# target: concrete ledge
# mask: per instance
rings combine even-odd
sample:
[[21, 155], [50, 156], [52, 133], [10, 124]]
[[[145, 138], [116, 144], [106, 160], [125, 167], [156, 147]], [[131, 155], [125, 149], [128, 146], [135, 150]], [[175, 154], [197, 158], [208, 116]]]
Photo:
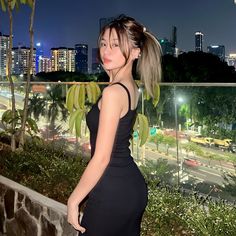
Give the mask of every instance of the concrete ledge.
[[70, 236], [74, 236], [78, 235], [77, 231], [76, 231], [68, 224], [66, 219], [67, 209], [65, 205], [47, 197], [0, 175], [0, 235], [23, 236]]

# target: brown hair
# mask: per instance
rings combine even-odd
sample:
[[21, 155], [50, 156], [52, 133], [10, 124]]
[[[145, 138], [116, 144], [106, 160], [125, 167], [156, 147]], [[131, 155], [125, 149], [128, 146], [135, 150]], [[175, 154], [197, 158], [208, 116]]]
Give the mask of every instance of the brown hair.
[[[101, 30], [100, 35], [98, 39], [99, 48], [101, 39], [107, 29], [110, 29], [110, 34], [113, 29], [116, 31], [121, 51], [127, 62], [130, 55], [132, 48], [140, 48], [140, 57], [138, 58], [136, 70], [139, 77], [141, 81], [144, 85], [148, 93], [153, 97], [155, 86], [161, 81], [161, 47], [158, 41], [154, 35], [146, 29], [143, 25], [139, 23], [134, 19], [128, 16], [122, 15], [112, 21]], [[98, 56], [99, 61], [101, 62], [100, 53]], [[129, 47], [126, 46], [129, 45]]]

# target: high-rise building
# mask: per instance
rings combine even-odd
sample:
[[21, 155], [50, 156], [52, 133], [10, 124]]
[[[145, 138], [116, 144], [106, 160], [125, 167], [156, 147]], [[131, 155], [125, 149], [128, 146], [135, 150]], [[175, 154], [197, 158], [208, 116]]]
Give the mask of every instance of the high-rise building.
[[196, 32], [195, 33], [195, 50], [196, 52], [201, 51], [203, 51], [203, 38], [204, 34], [202, 32], [198, 31]]
[[[13, 47], [12, 50], [12, 74], [18, 75], [23, 74], [27, 74], [29, 66], [30, 52], [30, 48], [23, 46], [18, 45], [20, 46], [16, 47]], [[36, 50], [34, 47], [33, 58], [33, 62], [32, 67], [30, 72], [31, 74], [35, 74], [35, 62], [36, 54]]]
[[60, 47], [58, 48], [51, 48], [51, 61], [52, 71], [65, 71], [74, 72], [75, 70], [75, 49], [73, 48]]
[[172, 33], [170, 42], [172, 43], [173, 48], [176, 48], [177, 42], [177, 28], [178, 27], [174, 26], [172, 28]]
[[233, 66], [235, 69], [236, 71], [236, 53], [230, 53], [232, 54], [228, 54], [230, 55], [226, 57], [226, 61], [229, 66]]
[[36, 66], [36, 73], [40, 72], [39, 71], [39, 61], [42, 56], [43, 56], [43, 52], [42, 47], [40, 42], [36, 43], [36, 64], [35, 62]]
[[213, 54], [217, 56], [223, 61], [225, 60], [225, 46], [223, 45], [212, 45], [207, 47], [207, 52]]
[[101, 65], [98, 60], [98, 48], [92, 48], [92, 72], [93, 74], [100, 73], [104, 70], [103, 69]]
[[77, 72], [79, 72], [87, 74], [88, 72], [88, 45], [86, 44], [76, 44], [75, 47], [75, 67]]
[[50, 58], [41, 56], [39, 58], [38, 72], [50, 72], [52, 71], [51, 60]]
[[9, 48], [9, 41], [10, 39], [8, 35], [3, 35], [0, 31], [0, 77], [6, 76], [7, 64], [7, 52]]
[[173, 47], [173, 43], [168, 40], [169, 39], [163, 38], [165, 39], [160, 39], [160, 42], [159, 40], [162, 49], [163, 55], [167, 55], [167, 54], [169, 55], [173, 55], [174, 57], [175, 53], [175, 48]]

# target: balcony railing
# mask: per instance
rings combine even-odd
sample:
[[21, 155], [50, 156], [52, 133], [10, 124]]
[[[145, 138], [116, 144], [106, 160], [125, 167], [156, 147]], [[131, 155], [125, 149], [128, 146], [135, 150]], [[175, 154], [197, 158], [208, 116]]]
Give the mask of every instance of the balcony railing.
[[[149, 136], [148, 141], [140, 148], [138, 132], [134, 132], [131, 147], [132, 155], [137, 163], [145, 163], [151, 166], [150, 171], [150, 175], [158, 175], [162, 182], [188, 190], [193, 190], [203, 194], [209, 194], [213, 197], [226, 199], [233, 202], [236, 200], [236, 193], [232, 191], [236, 184], [235, 180], [236, 152], [236, 84], [194, 84], [186, 83], [170, 84], [164, 83], [160, 85], [161, 89], [160, 100], [156, 108], [152, 104], [152, 100], [143, 100], [144, 96], [141, 94], [138, 106], [138, 112], [143, 113], [148, 117], [149, 123]], [[68, 89], [73, 83], [47, 83], [31, 82], [31, 88], [29, 110], [29, 115], [36, 120], [40, 131], [38, 135], [48, 142], [67, 142], [68, 149], [72, 150], [79, 151], [84, 158], [89, 157], [90, 150], [89, 139], [89, 133], [85, 121], [82, 122], [82, 137], [78, 138], [74, 133], [70, 133], [68, 124], [69, 114], [65, 106], [66, 93]], [[0, 118], [5, 110], [11, 109], [11, 96], [9, 83], [0, 82]], [[16, 106], [19, 110], [23, 108], [24, 94], [24, 83], [15, 83], [15, 90]], [[106, 83], [100, 83], [101, 89], [105, 87]], [[159, 172], [160, 167], [163, 167], [165, 171]], [[0, 128], [4, 130], [4, 126], [1, 124]]]

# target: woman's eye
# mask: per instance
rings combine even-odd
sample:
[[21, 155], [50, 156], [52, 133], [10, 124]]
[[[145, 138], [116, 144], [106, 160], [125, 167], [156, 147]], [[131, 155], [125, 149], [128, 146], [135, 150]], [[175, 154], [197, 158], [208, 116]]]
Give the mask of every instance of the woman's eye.
[[100, 47], [105, 47], [107, 45], [105, 43], [101, 42], [100, 45]]
[[112, 47], [118, 47], [120, 46], [116, 43], [112, 44]]

